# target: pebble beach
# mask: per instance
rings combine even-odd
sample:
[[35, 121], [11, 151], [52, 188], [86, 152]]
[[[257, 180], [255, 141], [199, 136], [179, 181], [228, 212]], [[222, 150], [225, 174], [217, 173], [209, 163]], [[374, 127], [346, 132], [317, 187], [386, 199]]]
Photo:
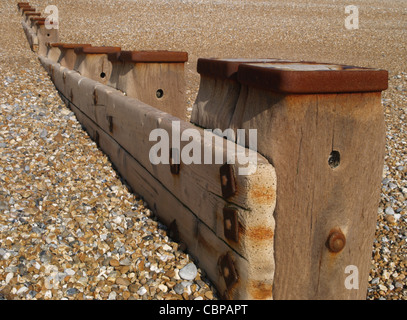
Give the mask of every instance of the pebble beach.
[[[0, 300], [215, 300], [219, 298], [215, 288], [182, 244], [171, 240], [164, 225], [157, 219], [147, 203], [127, 186], [107, 157], [88, 136], [69, 108], [65, 106], [49, 77], [28, 45], [21, 23], [16, 1], [7, 0], [0, 3], [0, 294]], [[389, 88], [381, 95], [386, 124], [386, 153], [380, 200], [378, 204], [376, 233], [373, 245], [367, 300], [407, 300], [407, 1], [398, 0], [384, 1], [372, 0], [359, 1], [359, 28], [351, 31], [344, 27], [346, 2], [323, 0], [312, 1], [207, 0], [54, 0], [50, 4], [58, 6], [60, 42], [113, 46], [119, 46], [124, 50], [166, 50], [187, 51], [190, 59], [186, 64], [186, 109], [190, 112], [199, 87], [199, 74], [195, 71], [198, 57], [241, 58], [274, 58], [326, 62], [384, 69], [389, 71]], [[48, 3], [36, 0], [29, 3], [42, 12]]]

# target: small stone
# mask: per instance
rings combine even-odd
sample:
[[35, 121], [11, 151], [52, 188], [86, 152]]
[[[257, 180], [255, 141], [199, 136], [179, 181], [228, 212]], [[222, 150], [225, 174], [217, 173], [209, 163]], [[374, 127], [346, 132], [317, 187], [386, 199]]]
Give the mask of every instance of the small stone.
[[206, 291], [204, 295], [205, 295], [206, 298], [212, 300], [213, 298], [213, 292], [211, 291]]
[[47, 299], [51, 299], [53, 295], [51, 290], [47, 290], [44, 295], [44, 298]]
[[76, 272], [70, 268], [66, 268], [64, 271], [67, 275], [71, 276], [75, 275]]
[[388, 215], [394, 215], [395, 212], [394, 211], [392, 207], [388, 207], [385, 209], [385, 213]]
[[178, 294], [182, 295], [184, 292], [184, 286], [180, 283], [176, 284], [174, 287], [174, 291]]
[[159, 289], [165, 293], [168, 291], [168, 287], [167, 286], [163, 284], [159, 284], [158, 287]]
[[137, 292], [137, 294], [141, 296], [145, 294], [147, 291], [147, 290], [144, 286], [140, 288]]
[[133, 293], [137, 293], [137, 292], [139, 288], [136, 284], [130, 284], [128, 287], [129, 291]]
[[109, 263], [110, 263], [111, 266], [116, 267], [120, 266], [120, 264], [118, 260], [116, 259], [111, 259]]
[[116, 295], [117, 295], [115, 291], [113, 291], [109, 293], [108, 300], [116, 300]]
[[377, 277], [375, 278], [370, 282], [374, 285], [375, 285], [379, 283], [380, 278], [379, 277]]
[[66, 293], [68, 296], [72, 296], [78, 293], [79, 291], [78, 289], [74, 288], [69, 288], [66, 292]]
[[391, 214], [387, 215], [386, 214], [385, 219], [386, 221], [391, 224], [395, 223], [396, 220], [395, 219], [394, 215], [389, 215]]
[[11, 272], [7, 274], [6, 277], [5, 281], [7, 285], [9, 282], [10, 282], [14, 275], [12, 272]]
[[194, 280], [197, 275], [197, 269], [194, 263], [190, 262], [192, 263], [189, 263], [179, 271], [179, 275], [182, 279], [187, 280]]
[[24, 294], [26, 292], [30, 290], [26, 287], [24, 286], [23, 286], [15, 293], [18, 295]]
[[42, 129], [44, 130], [41, 130], [40, 135], [39, 133], [40, 138], [46, 138], [48, 134], [48, 133], [46, 129]]
[[129, 258], [125, 258], [121, 260], [120, 260], [119, 264], [122, 266], [130, 266], [131, 264], [131, 260]]
[[123, 297], [126, 301], [131, 295], [129, 291], [128, 291], [124, 291], [122, 294]]
[[130, 281], [127, 279], [120, 277], [116, 279], [116, 284], [124, 286], [126, 286], [126, 287], [130, 285]]

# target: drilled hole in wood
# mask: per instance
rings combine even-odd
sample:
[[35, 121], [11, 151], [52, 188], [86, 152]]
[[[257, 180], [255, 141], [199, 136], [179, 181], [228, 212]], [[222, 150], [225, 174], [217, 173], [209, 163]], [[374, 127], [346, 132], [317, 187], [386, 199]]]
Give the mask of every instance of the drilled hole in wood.
[[156, 92], [156, 97], [159, 99], [163, 97], [164, 93], [162, 89], [158, 89]]
[[47, 37], [50, 37], [50, 34], [48, 32]]
[[339, 152], [334, 150], [335, 151], [332, 151], [329, 157], [328, 162], [328, 163], [331, 168], [335, 168], [339, 166], [340, 162], [340, 154]]
[[101, 72], [100, 75], [101, 78], [105, 78], [106, 76], [107, 75], [103, 72]]

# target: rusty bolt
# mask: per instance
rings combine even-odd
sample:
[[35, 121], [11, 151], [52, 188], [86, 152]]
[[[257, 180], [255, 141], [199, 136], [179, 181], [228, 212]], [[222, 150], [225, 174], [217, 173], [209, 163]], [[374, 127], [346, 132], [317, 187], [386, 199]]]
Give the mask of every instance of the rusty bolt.
[[232, 288], [239, 280], [239, 279], [234, 263], [233, 259], [230, 253], [228, 252], [220, 257], [218, 262], [219, 270], [225, 281], [228, 290]]
[[331, 232], [328, 238], [327, 244], [330, 251], [336, 253], [341, 251], [344, 247], [346, 243], [346, 239], [343, 233], [339, 230], [335, 230]]
[[233, 168], [231, 164], [226, 163], [220, 167], [220, 180], [222, 193], [222, 197], [226, 199], [236, 194], [236, 182], [235, 180]]

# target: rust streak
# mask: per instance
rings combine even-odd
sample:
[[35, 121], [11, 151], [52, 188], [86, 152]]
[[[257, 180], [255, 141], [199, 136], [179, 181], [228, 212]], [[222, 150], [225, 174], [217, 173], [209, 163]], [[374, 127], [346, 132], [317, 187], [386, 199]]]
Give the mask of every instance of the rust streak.
[[244, 235], [252, 240], [257, 241], [261, 241], [272, 240], [274, 236], [274, 232], [272, 229], [265, 227], [259, 226], [261, 227], [255, 227], [248, 229], [244, 230], [243, 233]]
[[272, 297], [272, 284], [269, 284], [262, 281], [255, 280], [251, 280], [248, 284], [248, 290], [253, 299], [258, 300], [262, 300], [271, 299]]
[[249, 192], [249, 197], [255, 200], [257, 204], [264, 205], [270, 205], [275, 201], [276, 195], [275, 189], [271, 187], [266, 188], [262, 186], [258, 186], [254, 185], [255, 186], [252, 186]]

